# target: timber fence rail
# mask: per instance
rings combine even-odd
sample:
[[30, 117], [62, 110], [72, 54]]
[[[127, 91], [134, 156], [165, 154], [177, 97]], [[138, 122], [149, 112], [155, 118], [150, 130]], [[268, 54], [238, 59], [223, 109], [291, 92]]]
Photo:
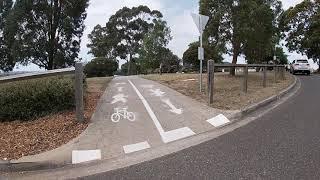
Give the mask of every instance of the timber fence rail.
[[208, 83], [207, 82], [208, 88], [207, 87], [208, 93], [208, 101], [211, 105], [214, 101], [214, 95], [213, 97], [214, 91], [214, 79], [215, 73], [214, 69], [217, 68], [242, 68], [243, 70], [241, 86], [241, 92], [243, 93], [247, 93], [248, 89], [248, 76], [249, 68], [262, 68], [263, 70], [263, 74], [262, 83], [264, 88], [267, 87], [267, 72], [268, 68], [273, 68], [274, 72], [274, 82], [276, 82], [281, 79], [281, 80], [285, 80], [285, 66], [283, 65], [279, 65], [259, 64], [215, 64], [213, 60], [209, 60], [208, 63], [207, 67]]

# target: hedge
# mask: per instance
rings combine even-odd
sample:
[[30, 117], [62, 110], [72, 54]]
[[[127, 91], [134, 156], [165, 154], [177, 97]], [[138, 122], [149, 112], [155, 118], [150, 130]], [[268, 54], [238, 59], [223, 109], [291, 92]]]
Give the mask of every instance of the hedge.
[[99, 77], [112, 76], [117, 71], [118, 67], [118, 63], [116, 60], [108, 59], [103, 57], [99, 57], [94, 59], [85, 66], [85, 70], [84, 70], [87, 77]]
[[74, 108], [74, 83], [73, 79], [69, 76], [67, 77], [65, 76], [63, 77], [43, 78], [39, 79], [29, 80], [11, 83], [1, 84], [0, 87], [0, 121], [9, 121], [20, 120], [25, 121], [30, 120], [53, 113], [64, 110]]

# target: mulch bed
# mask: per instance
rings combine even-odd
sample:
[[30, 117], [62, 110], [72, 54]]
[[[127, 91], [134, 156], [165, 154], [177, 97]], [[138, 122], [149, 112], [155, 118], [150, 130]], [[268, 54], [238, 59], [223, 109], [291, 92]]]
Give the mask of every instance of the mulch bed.
[[68, 111], [40, 118], [36, 120], [27, 122], [23, 122], [17, 121], [0, 123], [0, 160], [7, 160], [18, 159], [24, 156], [33, 155], [37, 154], [54, 149], [67, 143], [81, 134], [87, 127], [89, 123], [89, 120], [94, 112], [97, 102], [103, 93], [103, 91], [97, 91], [93, 92], [88, 92], [86, 97], [85, 108], [85, 117], [86, 121], [84, 123], [80, 123], [75, 120], [75, 111], [73, 110]]

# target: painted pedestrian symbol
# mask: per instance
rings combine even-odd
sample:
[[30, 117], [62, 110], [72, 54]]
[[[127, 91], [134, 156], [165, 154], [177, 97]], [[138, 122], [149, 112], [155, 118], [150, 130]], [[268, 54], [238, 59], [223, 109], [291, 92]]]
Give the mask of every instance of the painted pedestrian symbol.
[[123, 94], [118, 94], [114, 96], [113, 97], [113, 101], [110, 103], [113, 104], [119, 102], [126, 103], [127, 101], [126, 97], [127, 98], [129, 97]]
[[112, 122], [116, 123], [120, 121], [121, 117], [124, 119], [128, 119], [127, 120], [132, 122], [135, 121], [135, 114], [132, 112], [128, 112], [127, 109], [129, 108], [115, 108], [114, 111], [115, 109], [115, 113], [112, 114], [111, 118]]
[[163, 92], [159, 89], [154, 90], [154, 89], [149, 90], [153, 93], [151, 94], [157, 97], [161, 97], [166, 93], [164, 92]]

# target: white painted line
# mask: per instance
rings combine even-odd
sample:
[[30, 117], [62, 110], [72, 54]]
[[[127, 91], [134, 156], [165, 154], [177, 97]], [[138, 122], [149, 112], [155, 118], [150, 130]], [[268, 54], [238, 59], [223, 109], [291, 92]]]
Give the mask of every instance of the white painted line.
[[225, 117], [225, 116], [221, 114], [211, 119], [207, 120], [207, 122], [208, 122], [215, 127], [219, 127], [224, 125], [231, 122], [230, 121], [230, 120]]
[[134, 144], [123, 146], [124, 152], [127, 154], [139, 151], [150, 148], [151, 147], [147, 141], [143, 142], [135, 144]]
[[97, 160], [101, 160], [101, 151], [100, 149], [98, 150], [86, 150], [80, 151], [76, 150], [72, 151], [72, 164], [77, 164], [90, 161]]
[[144, 105], [149, 115], [153, 121], [164, 143], [167, 143], [184, 138], [194, 135], [196, 134], [191, 130], [191, 129], [187, 127], [174, 130], [167, 132], [165, 132], [158, 119], [151, 108], [149, 104], [146, 100], [133, 83], [129, 80], [128, 80]]

